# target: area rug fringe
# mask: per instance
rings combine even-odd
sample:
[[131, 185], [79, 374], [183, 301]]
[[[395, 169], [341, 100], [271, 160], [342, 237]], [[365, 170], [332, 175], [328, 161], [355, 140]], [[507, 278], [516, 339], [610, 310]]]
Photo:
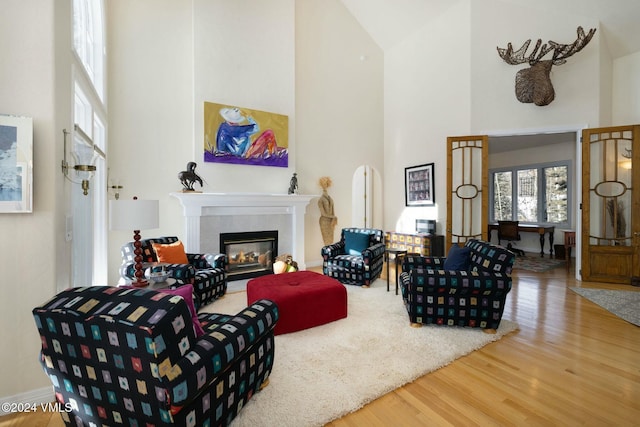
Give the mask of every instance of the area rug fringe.
[[[358, 409], [385, 394], [496, 340], [517, 329], [517, 324], [503, 319], [496, 335], [486, 334], [479, 329], [430, 326], [411, 328], [400, 296], [386, 290], [386, 282], [378, 280], [368, 289], [348, 285], [348, 317], [328, 324], [290, 334], [276, 336], [274, 366], [269, 385], [250, 400], [233, 423], [232, 427], [257, 426], [320, 426]], [[246, 292], [231, 293], [207, 307], [205, 311], [234, 314], [246, 305]]]

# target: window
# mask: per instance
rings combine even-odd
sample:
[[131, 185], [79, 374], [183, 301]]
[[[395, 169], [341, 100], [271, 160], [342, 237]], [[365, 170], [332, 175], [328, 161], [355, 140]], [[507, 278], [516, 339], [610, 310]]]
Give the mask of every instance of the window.
[[87, 78], [88, 78], [101, 101], [104, 102], [105, 82], [105, 61], [104, 56], [105, 48], [103, 14], [103, 7], [102, 0], [74, 0], [73, 31], [74, 35], [73, 46], [77, 59], [82, 65]]
[[569, 197], [570, 191], [570, 161], [521, 166], [490, 171], [490, 204], [491, 208], [490, 215], [491, 221], [506, 220], [515, 220], [525, 223], [548, 224], [563, 225], [569, 227], [570, 209]]
[[[73, 62], [72, 67], [73, 91], [72, 98], [74, 123], [93, 143], [93, 153], [86, 153], [95, 157], [96, 172], [90, 183], [90, 191], [86, 197], [77, 185], [72, 192], [73, 232], [72, 248], [73, 256], [73, 277], [72, 282], [74, 286], [85, 286], [98, 283], [107, 283], [107, 240], [107, 168], [105, 154], [107, 150], [107, 114], [105, 102], [106, 71], [104, 17], [104, 0], [73, 0]], [[76, 135], [74, 139], [75, 151], [87, 143]]]

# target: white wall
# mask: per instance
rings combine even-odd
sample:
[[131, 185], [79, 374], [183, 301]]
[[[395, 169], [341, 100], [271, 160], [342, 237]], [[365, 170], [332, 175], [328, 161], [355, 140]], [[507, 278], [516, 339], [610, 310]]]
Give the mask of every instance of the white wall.
[[[231, 2], [223, 0], [194, 0], [193, 40], [194, 76], [194, 143], [192, 156], [198, 163], [198, 172], [207, 183], [204, 191], [225, 192], [265, 192], [286, 193], [291, 176], [296, 170], [296, 143], [294, 131], [296, 126], [295, 113], [295, 60], [294, 53], [295, 43], [294, 0], [275, 0], [267, 2], [259, 2], [244, 0]], [[219, 103], [271, 112], [288, 116], [290, 132], [289, 137], [289, 168], [203, 163], [204, 133], [203, 119], [205, 102]], [[299, 192], [303, 194], [307, 190], [300, 184]]]
[[[600, 125], [602, 89], [608, 86], [601, 84], [603, 66], [600, 62], [601, 43], [593, 41], [582, 51], [552, 69], [551, 77], [557, 97], [550, 105], [543, 107], [520, 103], [514, 95], [515, 73], [524, 66], [509, 66], [499, 57], [496, 46], [505, 47], [510, 41], [517, 50], [525, 40], [532, 38], [532, 46], [538, 38], [570, 43], [577, 38], [576, 28], [580, 25], [586, 29], [598, 27], [598, 22], [579, 15], [563, 15], [533, 7], [517, 7], [499, 0], [488, 0], [481, 3], [468, 1], [461, 1], [415, 34], [385, 53], [385, 229], [413, 230], [415, 217], [438, 219], [438, 232], [444, 233], [446, 214], [446, 136], [488, 134], [510, 130], [567, 128], [579, 124]], [[406, 166], [435, 162], [436, 208], [404, 208], [404, 185], [402, 172]]]
[[[435, 219], [439, 222], [437, 232], [442, 233], [446, 217], [446, 136], [468, 134], [470, 120], [470, 25], [470, 5], [460, 1], [437, 18], [385, 53], [385, 102], [384, 124], [385, 143], [384, 192], [385, 202], [384, 221], [386, 230], [415, 231], [415, 218]], [[404, 184], [404, 168], [434, 162], [435, 197], [436, 207], [405, 207]]]
[[3, 238], [0, 253], [0, 266], [3, 295], [0, 304], [0, 401], [17, 401], [12, 396], [45, 388], [50, 397], [50, 384], [38, 362], [40, 341], [31, 310], [53, 296], [57, 288], [69, 286], [70, 245], [64, 242], [64, 215], [67, 204], [69, 186], [63, 179], [60, 169], [62, 154], [62, 129], [70, 126], [70, 21], [69, 2], [60, 0], [5, 0], [2, 4], [3, 11], [0, 15], [0, 50], [2, 57], [0, 64], [0, 113], [33, 117], [34, 130], [34, 186], [33, 214], [0, 214], [0, 234]]
[[[340, 237], [340, 229], [351, 226], [352, 216], [352, 181], [354, 172], [360, 165], [369, 165], [382, 174], [384, 168], [383, 149], [383, 54], [339, 0], [316, 1], [312, 0], [296, 1], [296, 101], [296, 116], [297, 168], [302, 189], [308, 194], [322, 194], [318, 181], [321, 176], [330, 176], [333, 182], [328, 192], [333, 199], [338, 220], [334, 235], [336, 242]], [[321, 215], [315, 198], [308, 207], [305, 222], [305, 257], [308, 265], [319, 265], [321, 261], [320, 251], [323, 244], [318, 222]], [[375, 200], [374, 204], [381, 205], [384, 200]], [[378, 222], [382, 227], [382, 217]]]
[[[160, 228], [156, 230], [141, 230], [142, 238], [165, 235], [183, 235], [182, 211], [177, 200], [169, 196], [170, 192], [182, 190], [177, 175], [193, 157], [194, 138], [193, 117], [194, 106], [192, 1], [188, 0], [118, 0], [106, 2], [108, 27], [108, 72], [109, 142], [108, 161], [111, 180], [117, 180], [123, 185], [122, 198], [156, 199], [160, 201]], [[120, 260], [120, 248], [123, 243], [132, 240], [133, 232], [114, 231], [109, 233], [109, 284], [118, 283]]]
[[[283, 0], [264, 2], [138, 0], [108, 2], [109, 15], [110, 141], [109, 163], [112, 179], [118, 179], [125, 186], [122, 196], [160, 199], [160, 230], [142, 231], [143, 236], [176, 235], [182, 238], [184, 226], [180, 204], [168, 194], [181, 189], [176, 175], [192, 160], [198, 163], [196, 170], [205, 182], [203, 192], [286, 192], [293, 172], [298, 174], [299, 194], [319, 194], [318, 177], [330, 175], [335, 183], [329, 191], [335, 201], [340, 227], [348, 226], [351, 218], [351, 177], [357, 166], [368, 163], [382, 172], [382, 53], [338, 0], [323, 2]], [[203, 106], [205, 101], [239, 106], [287, 115], [289, 119], [289, 168], [282, 168], [204, 163], [203, 158]], [[320, 262], [321, 239], [318, 224], [319, 211], [315, 199], [307, 209], [306, 232], [308, 239], [305, 257], [309, 266]], [[116, 283], [120, 261], [119, 246], [132, 237], [122, 232], [112, 232], [110, 236], [109, 281]], [[300, 124], [296, 118], [302, 114], [306, 119]]]
[[[600, 103], [600, 35], [598, 31], [592, 40], [584, 49], [568, 59], [566, 63], [552, 68], [551, 78], [555, 91], [555, 101], [544, 107], [518, 102], [514, 92], [516, 71], [527, 68], [528, 64], [514, 66], [506, 63], [499, 57], [496, 47], [505, 48], [510, 41], [515, 49], [519, 49], [527, 39], [531, 39], [530, 53], [539, 37], [544, 44], [549, 40], [569, 44], [577, 39], [577, 26], [583, 26], [585, 32], [592, 28], [598, 28], [598, 22], [580, 15], [563, 15], [550, 10], [540, 10], [535, 5], [518, 7], [499, 0], [486, 0], [480, 5], [475, 1], [472, 6], [471, 23], [472, 29], [471, 42], [471, 76], [472, 98], [471, 125], [472, 133], [489, 129], [517, 129], [555, 127], [569, 124], [584, 123], [594, 126], [599, 125]], [[551, 57], [550, 52], [545, 58]]]
[[599, 58], [600, 62], [599, 75], [600, 86], [599, 87], [599, 110], [599, 125], [604, 126], [608, 124], [612, 124], [613, 102], [613, 84], [614, 80], [613, 75], [613, 70], [614, 62], [604, 38], [600, 33], [595, 42], [599, 44]]
[[640, 123], [640, 52], [623, 57], [614, 61], [613, 70], [613, 92], [612, 125], [623, 125], [636, 124]]

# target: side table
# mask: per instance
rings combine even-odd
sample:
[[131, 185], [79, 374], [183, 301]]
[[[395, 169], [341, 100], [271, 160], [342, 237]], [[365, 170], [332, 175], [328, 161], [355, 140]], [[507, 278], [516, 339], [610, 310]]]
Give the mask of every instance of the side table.
[[149, 282], [149, 286], [146, 288], [157, 290], [167, 288], [169, 288], [171, 284], [175, 283], [175, 279], [171, 279], [172, 275], [171, 271], [166, 271], [165, 267], [168, 263], [154, 262], [152, 263], [145, 264], [145, 269], [144, 271], [146, 280]]
[[387, 273], [387, 291], [388, 293], [390, 288], [389, 286], [390, 282], [389, 281], [389, 266], [390, 262], [389, 255], [394, 255], [395, 267], [395, 292], [398, 296], [398, 270], [400, 263], [401, 259], [407, 254], [407, 250], [403, 249], [386, 248], [385, 253], [385, 257]]

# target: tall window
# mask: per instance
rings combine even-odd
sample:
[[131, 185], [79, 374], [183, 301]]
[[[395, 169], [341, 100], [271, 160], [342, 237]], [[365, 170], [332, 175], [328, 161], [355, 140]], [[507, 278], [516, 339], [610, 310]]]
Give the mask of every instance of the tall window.
[[570, 210], [569, 198], [570, 192], [570, 166], [569, 161], [522, 166], [506, 169], [498, 169], [490, 171], [490, 204], [491, 208], [490, 217], [491, 221], [506, 220], [517, 220], [524, 223], [551, 224], [569, 226]]
[[94, 89], [102, 102], [104, 101], [105, 83], [105, 54], [103, 7], [102, 0], [74, 0], [74, 17], [73, 21], [74, 29], [74, 33], [73, 48], [78, 60], [82, 64], [86, 76], [90, 81]]
[[[83, 195], [79, 187], [75, 186], [72, 196], [73, 222], [73, 285], [107, 284], [107, 181], [106, 177], [107, 171], [105, 154], [107, 150], [107, 112], [105, 103], [106, 83], [106, 71], [104, 17], [104, 0], [73, 0], [73, 63], [72, 67], [73, 89], [73, 111], [74, 123], [90, 140], [94, 148], [95, 162], [97, 169], [91, 181], [89, 195]], [[74, 149], [79, 149], [83, 143], [86, 148], [87, 141], [75, 134], [74, 141]]]

